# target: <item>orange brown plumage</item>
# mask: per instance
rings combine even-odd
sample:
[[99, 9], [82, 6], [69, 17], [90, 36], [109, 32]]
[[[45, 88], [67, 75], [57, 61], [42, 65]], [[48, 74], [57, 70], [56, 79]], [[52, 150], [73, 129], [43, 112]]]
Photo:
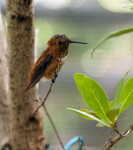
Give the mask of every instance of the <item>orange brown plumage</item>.
[[[57, 35], [59, 34], [55, 35], [48, 41], [47, 45], [48, 45], [47, 49], [43, 52], [34, 65], [30, 73], [30, 81], [26, 89], [26, 91], [35, 86], [40, 80], [43, 77], [47, 79], [52, 79], [54, 76], [55, 72], [57, 73], [58, 73], [60, 69], [61, 69], [65, 62], [65, 59], [64, 59], [68, 53], [68, 48], [70, 43], [73, 43], [88, 44], [83, 42], [72, 41], [65, 35]], [[58, 71], [56, 72], [56, 71], [58, 67], [59, 59], [61, 60], [61, 65]]]

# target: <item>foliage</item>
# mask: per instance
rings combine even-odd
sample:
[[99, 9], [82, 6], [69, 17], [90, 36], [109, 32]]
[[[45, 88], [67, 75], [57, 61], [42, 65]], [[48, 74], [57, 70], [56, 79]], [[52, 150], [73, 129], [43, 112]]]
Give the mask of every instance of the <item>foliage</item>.
[[100, 46], [106, 41], [112, 38], [120, 36], [128, 33], [133, 32], [133, 28], [126, 28], [128, 29], [124, 29], [117, 31], [114, 32], [109, 34], [106, 36], [94, 46], [93, 50], [92, 48], [91, 56], [93, 56], [93, 54], [98, 47]]
[[[125, 6], [124, 8], [128, 10], [133, 10], [133, 6], [132, 5], [130, 6]], [[129, 2], [133, 3], [133, 0], [129, 0]]]
[[83, 74], [77, 73], [75, 75], [75, 81], [78, 88], [86, 104], [91, 110], [81, 109], [80, 110], [69, 108], [68, 109], [73, 111], [80, 115], [82, 117], [89, 120], [94, 120], [98, 122], [97, 126], [100, 127], [107, 126], [111, 128], [115, 128], [114, 127], [120, 114], [125, 110], [132, 104], [133, 104], [133, 77], [131, 77], [125, 84], [125, 78], [128, 73], [129, 72], [127, 72], [124, 77], [120, 80], [116, 88], [114, 99], [109, 103], [108, 97], [107, 96], [104, 90], [96, 81], [91, 78], [90, 78]]
[[[100, 41], [96, 44], [92, 50], [91, 55], [92, 58], [93, 56], [93, 55], [96, 49], [100, 46], [106, 41], [112, 38], [120, 36], [128, 33], [133, 32], [133, 28], [126, 28], [128, 29], [124, 29], [117, 31], [114, 32], [109, 34], [106, 36]], [[124, 8], [129, 10], [133, 10], [133, 6], [125, 6]], [[133, 0], [129, 0], [129, 2], [133, 3]]]

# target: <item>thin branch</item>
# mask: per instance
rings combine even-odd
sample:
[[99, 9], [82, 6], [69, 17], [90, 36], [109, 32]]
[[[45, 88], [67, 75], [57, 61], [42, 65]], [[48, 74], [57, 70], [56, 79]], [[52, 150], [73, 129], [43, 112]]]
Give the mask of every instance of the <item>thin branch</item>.
[[85, 150], [85, 149], [82, 145], [80, 141], [80, 137], [79, 136], [78, 141], [79, 145], [81, 149], [82, 150], [82, 149]]
[[102, 148], [102, 150], [104, 150], [107, 146], [112, 140], [114, 133], [114, 131], [115, 130], [111, 131], [110, 137], [106, 142]]
[[118, 135], [122, 135], [122, 134], [119, 130], [117, 126], [117, 123], [115, 123], [113, 130], [114, 128], [114, 133], [115, 131]]
[[33, 114], [34, 117], [38, 111], [39, 110], [41, 106], [43, 106], [49, 95], [51, 91], [53, 85], [57, 77], [57, 74], [60, 69], [61, 65], [61, 60], [62, 59], [58, 58], [58, 66], [56, 70], [53, 78], [47, 93], [41, 104], [39, 105]]
[[[38, 106], [36, 110], [33, 114], [34, 117], [38, 111], [42, 105], [44, 109], [48, 118], [49, 118], [51, 124], [57, 137], [57, 139], [58, 139], [61, 146], [63, 150], [64, 150], [64, 146], [62, 141], [57, 130], [53, 121], [50, 115], [47, 110], [46, 105], [45, 107], [45, 102], [47, 99], [51, 91], [53, 84], [54, 84], [57, 77], [57, 74], [60, 69], [61, 65], [61, 59], [58, 59], [58, 66], [55, 73], [49, 88], [47, 93], [45, 97], [42, 101], [40, 105]], [[38, 102], [40, 101], [38, 100], [34, 100]], [[42, 99], [41, 97], [40, 100]]]
[[51, 82], [50, 86], [47, 93], [45, 98], [43, 99], [42, 103], [38, 106], [33, 115], [34, 117], [38, 111], [39, 110], [41, 106], [43, 106], [50, 93], [54, 82]]
[[104, 149], [105, 150], [110, 150], [114, 145], [115, 144], [123, 138], [126, 137], [130, 132], [131, 134], [131, 132], [133, 129], [133, 125], [131, 125], [130, 128], [127, 129], [127, 130], [120, 134], [115, 138], [111, 141], [110, 142]]
[[63, 150], [64, 148], [64, 146], [62, 141], [59, 135], [54, 123], [49, 113], [48, 112], [46, 107], [44, 103], [43, 106], [43, 107], [46, 113], [46, 114], [50, 121], [56, 135], [62, 148]]

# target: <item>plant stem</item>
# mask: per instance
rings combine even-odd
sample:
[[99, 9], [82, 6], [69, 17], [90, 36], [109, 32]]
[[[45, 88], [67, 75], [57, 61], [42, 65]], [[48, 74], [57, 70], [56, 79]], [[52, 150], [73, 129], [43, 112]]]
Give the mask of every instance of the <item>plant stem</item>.
[[[42, 105], [44, 109], [48, 118], [49, 118], [51, 124], [57, 137], [57, 139], [58, 139], [61, 146], [63, 150], [64, 150], [64, 146], [62, 141], [57, 130], [53, 121], [50, 115], [47, 110], [46, 105], [45, 107], [45, 102], [47, 99], [51, 91], [53, 84], [54, 84], [57, 77], [57, 74], [60, 69], [61, 63], [61, 59], [58, 59], [58, 66], [55, 73], [50, 85], [50, 86], [47, 93], [45, 97], [42, 101], [42, 102], [37, 108], [33, 114], [34, 117], [38, 111]], [[41, 97], [40, 99], [42, 99]]]
[[[130, 132], [131, 134], [131, 132], [133, 129], [133, 125], [131, 125], [130, 128], [127, 129], [127, 130], [120, 134], [112, 140], [109, 142], [108, 143], [105, 148], [104, 146], [104, 149], [101, 150], [111, 150], [111, 149], [114, 145], [115, 144], [123, 138], [126, 137]], [[117, 131], [116, 133], [118, 133]], [[115, 130], [114, 129], [114, 131], [115, 131]], [[120, 132], [119, 131], [119, 133], [120, 133]]]
[[41, 106], [43, 106], [51, 91], [53, 84], [53, 82], [51, 82], [50, 86], [46, 95], [42, 102], [37, 108], [34, 113], [33, 116], [35, 116], [38, 111], [39, 110]]
[[41, 106], [43, 106], [49, 95], [51, 91], [53, 84], [54, 84], [57, 77], [57, 74], [60, 69], [61, 65], [61, 59], [58, 59], [58, 66], [56, 70], [53, 78], [51, 82], [50, 86], [46, 95], [42, 102], [37, 108], [33, 114], [34, 117], [38, 111], [39, 110]]
[[43, 106], [43, 107], [45, 111], [47, 116], [49, 119], [52, 126], [57, 137], [62, 148], [63, 150], [64, 148], [64, 146], [62, 141], [57, 130], [53, 121], [49, 113], [48, 112], [46, 107], [44, 103]]

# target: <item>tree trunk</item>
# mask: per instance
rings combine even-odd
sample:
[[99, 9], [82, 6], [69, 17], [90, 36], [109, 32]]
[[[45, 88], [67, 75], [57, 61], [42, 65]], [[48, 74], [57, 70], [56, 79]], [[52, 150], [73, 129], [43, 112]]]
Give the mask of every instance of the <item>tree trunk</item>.
[[10, 118], [10, 136], [11, 144], [14, 150], [45, 150], [46, 144], [46, 138], [43, 132], [43, 123], [42, 116], [40, 112], [37, 113], [36, 116], [32, 116], [37, 107], [37, 103], [35, 101], [37, 98], [37, 92], [36, 88], [33, 88], [26, 93], [24, 92], [29, 81], [29, 72], [33, 66], [34, 60], [34, 27], [33, 20], [34, 16], [33, 5], [33, 0], [6, 0], [7, 4], [7, 21], [8, 25], [7, 27], [8, 33], [7, 38], [8, 36], [8, 54], [9, 76], [9, 96], [10, 104], [9, 102]]
[[9, 117], [7, 105], [8, 95], [8, 70], [7, 66], [6, 51], [6, 45], [5, 28], [3, 22], [2, 14], [1, 13], [1, 9], [0, 12], [0, 149], [3, 150], [8, 147], [8, 148], [10, 147], [9, 140], [9, 120], [8, 115]]

